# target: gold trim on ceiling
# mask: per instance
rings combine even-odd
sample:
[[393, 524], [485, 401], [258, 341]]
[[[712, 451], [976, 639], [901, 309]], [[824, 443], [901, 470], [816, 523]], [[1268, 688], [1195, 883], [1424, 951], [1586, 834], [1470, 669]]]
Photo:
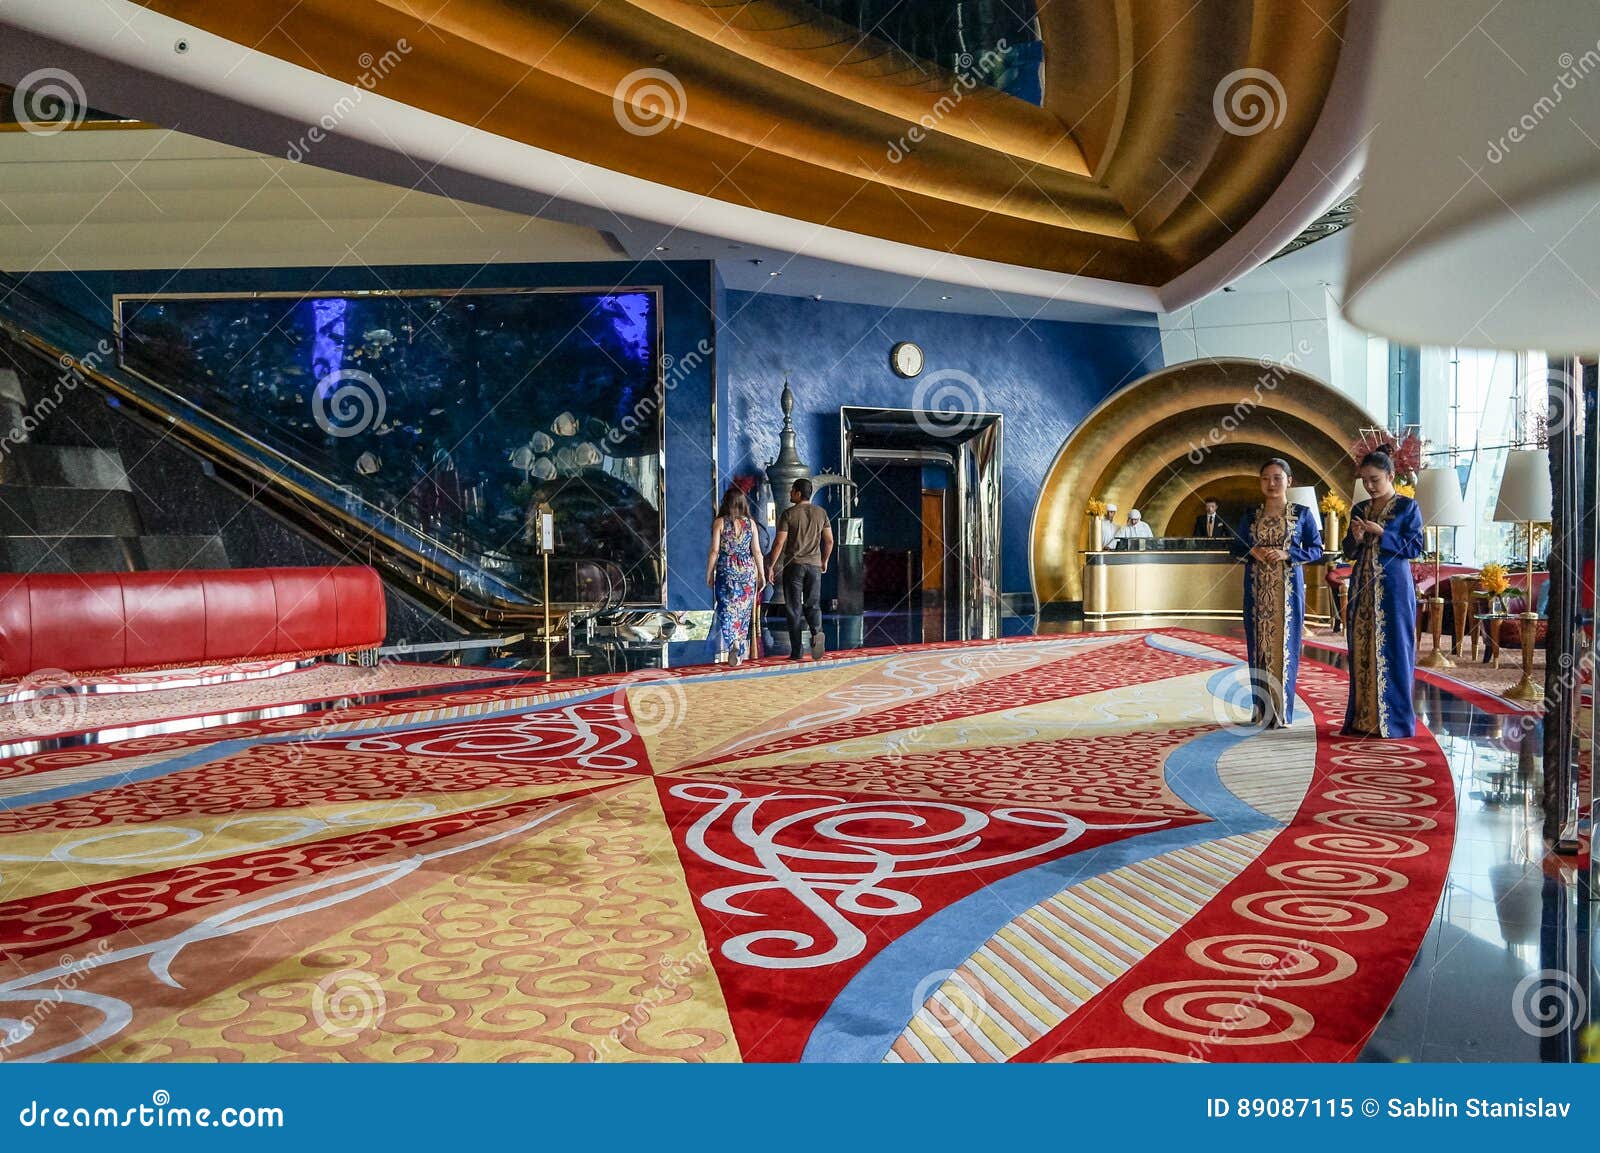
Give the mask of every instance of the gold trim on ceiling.
[[[356, 85], [370, 63], [404, 39], [409, 49], [373, 89], [384, 96], [491, 133], [699, 195], [918, 247], [1009, 264], [1146, 286], [1164, 284], [1214, 251], [1259, 211], [1296, 161], [1320, 113], [1338, 61], [1347, 0], [1053, 0], [1039, 12], [1047, 65], [1044, 109], [959, 78], [829, 19], [802, 0], [753, 0], [733, 6], [713, 0], [454, 0], [423, 19], [407, 0], [305, 0], [293, 6], [216, 3], [212, 0], [140, 0], [146, 7], [288, 62]], [[616, 95], [641, 68], [667, 71], [681, 90], [671, 127], [645, 136], [625, 128]], [[1213, 110], [1214, 97], [1241, 68], [1270, 72], [1281, 90], [1261, 131], [1228, 131]]]
[[1081, 566], [1090, 528], [1084, 509], [1091, 496], [1117, 503], [1121, 515], [1138, 506], [1156, 532], [1172, 531], [1171, 519], [1194, 489], [1232, 476], [1252, 476], [1267, 456], [1283, 456], [1295, 466], [1296, 482], [1347, 493], [1353, 474], [1346, 445], [1359, 429], [1377, 423], [1363, 408], [1314, 376], [1248, 359], [1207, 359], [1178, 364], [1152, 374], [1111, 396], [1083, 421], [1061, 447], [1043, 483], [1030, 530], [1030, 561], [1037, 603], [1082, 600]]

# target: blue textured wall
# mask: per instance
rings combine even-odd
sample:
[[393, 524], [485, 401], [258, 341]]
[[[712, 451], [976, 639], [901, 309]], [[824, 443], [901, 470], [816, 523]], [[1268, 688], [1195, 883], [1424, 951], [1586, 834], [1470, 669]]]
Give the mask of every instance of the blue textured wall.
[[[729, 394], [725, 410], [731, 433], [724, 463], [732, 473], [757, 470], [776, 457], [781, 419], [778, 398], [786, 374], [797, 396], [796, 421], [801, 455], [815, 472], [836, 471], [840, 467], [838, 410], [843, 405], [925, 406], [930, 374], [951, 368], [970, 375], [978, 384], [977, 406], [1003, 415], [1004, 484], [1002, 586], [1006, 592], [1028, 592], [1028, 533], [1035, 502], [1050, 463], [1072, 429], [1102, 398], [1121, 385], [1163, 366], [1155, 326], [1071, 324], [874, 307], [729, 291], [722, 321], [721, 358], [728, 364]], [[923, 347], [927, 362], [921, 381], [901, 379], [888, 366], [891, 345], [909, 340]]]
[[715, 483], [718, 436], [713, 429], [716, 280], [711, 262], [674, 262], [670, 270], [654, 260], [637, 263], [463, 265], [221, 270], [153, 270], [31, 274], [26, 282], [110, 330], [112, 294], [263, 291], [374, 291], [404, 289], [661, 286], [664, 318], [663, 353], [672, 359], [663, 373], [669, 385], [666, 402], [666, 518], [668, 606], [675, 609], [710, 609], [710, 593], [704, 582], [704, 558]]

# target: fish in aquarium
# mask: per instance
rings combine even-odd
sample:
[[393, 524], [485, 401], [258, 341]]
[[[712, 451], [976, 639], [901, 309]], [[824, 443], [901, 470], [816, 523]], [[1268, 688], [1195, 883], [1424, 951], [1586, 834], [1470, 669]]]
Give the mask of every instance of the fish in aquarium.
[[602, 456], [597, 447], [589, 442], [584, 442], [577, 445], [574, 454], [576, 462], [579, 467], [591, 467], [597, 465], [601, 462]]
[[386, 347], [395, 343], [395, 338], [392, 332], [385, 328], [376, 328], [363, 332], [363, 340], [380, 348]]
[[444, 413], [445, 409], [441, 407], [436, 407], [429, 410], [427, 415], [432, 416], [440, 415]]
[[564, 446], [555, 453], [555, 464], [558, 471], [564, 473], [569, 473], [578, 469], [577, 454], [576, 449], [572, 446]]
[[511, 466], [527, 473], [533, 466], [536, 458], [534, 453], [528, 445], [516, 447], [509, 455], [509, 462]]
[[356, 470], [360, 475], [369, 476], [376, 474], [382, 467], [381, 459], [369, 450], [359, 456], [355, 463]]
[[558, 415], [552, 423], [551, 429], [557, 436], [568, 437], [574, 435], [578, 431], [579, 425], [576, 417], [571, 412], [564, 412]]
[[533, 434], [528, 446], [536, 453], [547, 453], [554, 445], [554, 440], [546, 432], [540, 431]]
[[531, 475], [544, 480], [554, 479], [558, 471], [555, 463], [551, 461], [549, 457], [541, 457], [536, 460], [531, 469]]

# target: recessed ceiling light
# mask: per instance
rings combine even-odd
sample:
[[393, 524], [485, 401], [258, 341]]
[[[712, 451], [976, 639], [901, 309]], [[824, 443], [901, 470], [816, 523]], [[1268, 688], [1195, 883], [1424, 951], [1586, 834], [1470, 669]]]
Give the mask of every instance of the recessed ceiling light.
[[940, 300], [947, 301], [952, 298], [948, 295], [941, 295]]

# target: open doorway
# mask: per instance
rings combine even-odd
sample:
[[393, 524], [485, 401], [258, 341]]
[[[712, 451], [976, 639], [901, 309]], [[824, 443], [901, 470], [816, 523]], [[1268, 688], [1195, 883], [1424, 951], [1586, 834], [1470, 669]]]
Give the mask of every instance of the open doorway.
[[844, 475], [852, 482], [844, 515], [859, 522], [861, 597], [864, 630], [877, 642], [910, 643], [998, 636], [1000, 612], [999, 597], [1001, 418], [996, 414], [944, 414], [922, 411], [847, 406], [841, 409], [841, 457]]

